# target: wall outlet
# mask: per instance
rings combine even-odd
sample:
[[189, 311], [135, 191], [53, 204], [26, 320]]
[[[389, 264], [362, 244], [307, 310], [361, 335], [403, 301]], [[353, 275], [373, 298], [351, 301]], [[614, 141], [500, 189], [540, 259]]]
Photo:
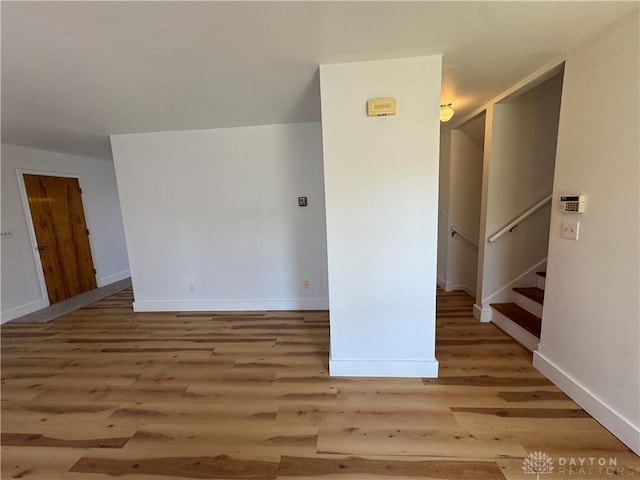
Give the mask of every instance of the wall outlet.
[[562, 220], [561, 225], [561, 237], [574, 240], [578, 240], [579, 236], [579, 230], [580, 222], [576, 221]]
[[309, 289], [310, 287], [310, 285], [309, 280], [304, 280], [303, 285], [304, 289]]

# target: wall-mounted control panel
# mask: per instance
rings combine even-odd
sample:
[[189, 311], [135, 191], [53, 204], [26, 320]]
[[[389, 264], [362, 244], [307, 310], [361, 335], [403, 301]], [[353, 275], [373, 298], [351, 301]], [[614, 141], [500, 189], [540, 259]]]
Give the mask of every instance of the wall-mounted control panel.
[[367, 103], [367, 115], [376, 117], [379, 116], [388, 116], [396, 114], [396, 98], [376, 98], [374, 99], [369, 99]]
[[585, 206], [585, 195], [570, 194], [572, 195], [561, 195], [560, 200], [561, 211], [565, 213], [583, 213]]

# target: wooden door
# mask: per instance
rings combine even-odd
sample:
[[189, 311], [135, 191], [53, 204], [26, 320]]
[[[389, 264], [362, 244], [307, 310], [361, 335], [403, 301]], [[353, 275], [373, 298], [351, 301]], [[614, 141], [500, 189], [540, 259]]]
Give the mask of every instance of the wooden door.
[[57, 177], [25, 174], [24, 180], [45, 280], [50, 302], [54, 303], [97, 287], [84, 212], [78, 178]]

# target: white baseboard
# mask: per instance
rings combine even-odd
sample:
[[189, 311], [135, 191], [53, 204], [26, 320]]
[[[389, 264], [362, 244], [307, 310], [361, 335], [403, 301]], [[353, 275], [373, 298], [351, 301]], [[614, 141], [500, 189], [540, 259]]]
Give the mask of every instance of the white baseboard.
[[461, 290], [463, 291], [475, 299], [476, 295], [476, 291], [469, 286], [465, 285], [454, 285], [453, 290]]
[[437, 277], [437, 284], [443, 291], [450, 292], [456, 290], [462, 290], [471, 296], [475, 298], [476, 296], [476, 291], [470, 287], [466, 285], [456, 284], [452, 281], [445, 280], [441, 277]]
[[569, 375], [542, 353], [535, 351], [533, 358], [533, 366], [543, 374], [591, 415], [638, 455], [640, 455], [640, 427], [632, 424], [594, 394]]
[[539, 339], [516, 323], [511, 320], [498, 311], [493, 311], [491, 322], [521, 344], [530, 351], [535, 351], [538, 347], [539, 343]]
[[127, 278], [131, 276], [130, 272], [131, 271], [127, 269], [120, 272], [103, 277], [98, 278], [97, 283], [99, 288], [116, 282]]
[[345, 360], [338, 360], [330, 358], [329, 363], [330, 376], [367, 377], [407, 377], [430, 378], [437, 378], [439, 362], [435, 359], [415, 360], [355, 360], [351, 359]]
[[481, 322], [485, 323], [491, 321], [492, 319], [493, 310], [490, 308], [483, 308], [475, 303], [473, 306], [473, 316]]
[[47, 307], [50, 305], [48, 299], [39, 299], [39, 300], [15, 307], [7, 310], [0, 313], [0, 324], [5, 323], [12, 320], [37, 311]]
[[150, 300], [134, 301], [133, 308], [135, 312], [156, 312], [187, 311], [249, 311], [278, 310], [328, 310], [329, 307], [328, 298], [316, 298], [312, 299], [250, 299], [228, 300], [160, 300], [156, 301]]

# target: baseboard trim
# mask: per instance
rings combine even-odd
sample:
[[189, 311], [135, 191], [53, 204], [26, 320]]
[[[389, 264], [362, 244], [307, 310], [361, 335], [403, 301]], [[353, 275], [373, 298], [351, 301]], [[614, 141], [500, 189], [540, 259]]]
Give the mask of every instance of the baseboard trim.
[[47, 299], [39, 299], [39, 300], [15, 307], [7, 310], [0, 313], [0, 324], [6, 323], [12, 320], [32, 313], [45, 308], [51, 305]]
[[533, 366], [543, 374], [591, 415], [614, 435], [638, 455], [640, 455], [640, 426], [633, 425], [603, 401], [573, 378], [542, 353], [535, 351], [533, 357]]
[[447, 292], [458, 290], [462, 290], [471, 296], [475, 298], [476, 296], [476, 291], [467, 285], [456, 284], [452, 281], [447, 281], [438, 276], [437, 281], [438, 287]]
[[129, 268], [127, 269], [98, 279], [98, 287], [102, 287], [130, 277], [131, 276]]
[[453, 290], [461, 290], [468, 294], [469, 295], [474, 298], [476, 297], [476, 291], [469, 286], [467, 285], [454, 285]]
[[156, 301], [150, 300], [134, 301], [133, 308], [135, 312], [159, 312], [182, 311], [252, 311], [275, 310], [328, 310], [329, 306], [327, 298], [317, 298], [313, 299], [276, 299], [272, 300], [264, 299], [216, 300], [172, 300], [168, 301], [160, 300]]
[[415, 360], [356, 360], [352, 359], [342, 360], [337, 360], [330, 357], [329, 364], [330, 376], [365, 377], [407, 377], [430, 378], [437, 378], [439, 362], [435, 359]]
[[483, 308], [477, 304], [473, 304], [473, 316], [481, 322], [485, 323], [491, 321], [492, 319], [493, 310], [490, 308]]

